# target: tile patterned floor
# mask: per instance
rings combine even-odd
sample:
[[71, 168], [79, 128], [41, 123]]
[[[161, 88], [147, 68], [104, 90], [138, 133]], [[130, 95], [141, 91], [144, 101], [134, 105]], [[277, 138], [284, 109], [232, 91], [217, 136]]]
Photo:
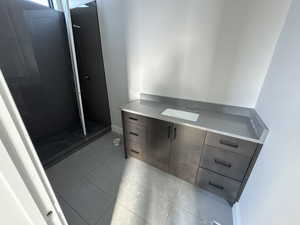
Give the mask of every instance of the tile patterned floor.
[[46, 171], [67, 219], [70, 225], [190, 225], [214, 225], [214, 221], [224, 225], [232, 225], [232, 215], [231, 208], [226, 201], [177, 178], [133, 158], [125, 160], [123, 154], [122, 146], [118, 147], [112, 145], [112, 139], [119, 136], [113, 133], [110, 132]]

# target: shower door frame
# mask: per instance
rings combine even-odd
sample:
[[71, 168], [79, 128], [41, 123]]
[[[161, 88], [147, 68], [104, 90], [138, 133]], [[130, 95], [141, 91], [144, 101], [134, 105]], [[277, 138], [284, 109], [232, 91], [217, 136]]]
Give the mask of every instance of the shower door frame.
[[77, 98], [77, 101], [82, 128], [84, 136], [88, 135], [87, 134], [86, 127], [85, 118], [82, 101], [81, 91], [79, 77], [77, 59], [75, 47], [75, 45], [73, 33], [73, 28], [71, 16], [70, 11], [69, 0], [61, 0], [63, 11], [65, 18], [66, 25], [69, 44], [71, 60], [72, 64], [73, 74], [74, 78], [75, 90]]

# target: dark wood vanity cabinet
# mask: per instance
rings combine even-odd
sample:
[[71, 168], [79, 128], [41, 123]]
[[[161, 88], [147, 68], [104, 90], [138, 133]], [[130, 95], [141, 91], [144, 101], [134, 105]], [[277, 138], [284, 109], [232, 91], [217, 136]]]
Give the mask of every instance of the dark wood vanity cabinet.
[[262, 146], [256, 143], [227, 136], [184, 125], [180, 125], [127, 112], [122, 111], [123, 126], [126, 158], [129, 155], [144, 161], [164, 171], [172, 174], [186, 181], [199, 186], [224, 198], [232, 204], [237, 201], [254, 164], [257, 154], [257, 149]]

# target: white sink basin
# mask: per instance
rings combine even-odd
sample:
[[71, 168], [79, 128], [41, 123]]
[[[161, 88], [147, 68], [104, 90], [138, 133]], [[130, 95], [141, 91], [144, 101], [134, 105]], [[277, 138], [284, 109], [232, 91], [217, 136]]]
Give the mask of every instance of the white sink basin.
[[199, 114], [185, 111], [173, 109], [171, 108], [167, 108], [160, 114], [162, 115], [176, 118], [191, 121], [196, 122], [198, 120]]

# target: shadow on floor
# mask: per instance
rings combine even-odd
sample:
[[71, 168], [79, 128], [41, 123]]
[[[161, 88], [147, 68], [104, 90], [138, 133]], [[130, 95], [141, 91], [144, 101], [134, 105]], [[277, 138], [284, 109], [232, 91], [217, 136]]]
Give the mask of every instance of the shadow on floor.
[[70, 127], [62, 132], [56, 134], [48, 137], [43, 138], [33, 141], [38, 154], [45, 168], [47, 168], [53, 165], [62, 160], [77, 150], [81, 147], [89, 143], [96, 138], [101, 136], [106, 133], [110, 131], [110, 127], [104, 127], [103, 125], [90, 121], [86, 121], [87, 129], [87, 136], [84, 136], [83, 133], [82, 128], [80, 123], [71, 127]]
[[166, 225], [209, 225], [216, 221], [223, 225], [232, 225], [232, 215], [231, 208], [226, 201], [194, 186], [171, 175], [161, 171], [143, 162], [133, 158], [125, 160], [122, 146], [115, 147], [112, 143], [113, 139], [120, 136], [110, 132], [97, 140], [86, 146], [66, 159], [47, 170], [48, 176], [57, 195], [66, 217], [70, 225], [140, 225], [144, 224], [155, 225], [159, 224]]

